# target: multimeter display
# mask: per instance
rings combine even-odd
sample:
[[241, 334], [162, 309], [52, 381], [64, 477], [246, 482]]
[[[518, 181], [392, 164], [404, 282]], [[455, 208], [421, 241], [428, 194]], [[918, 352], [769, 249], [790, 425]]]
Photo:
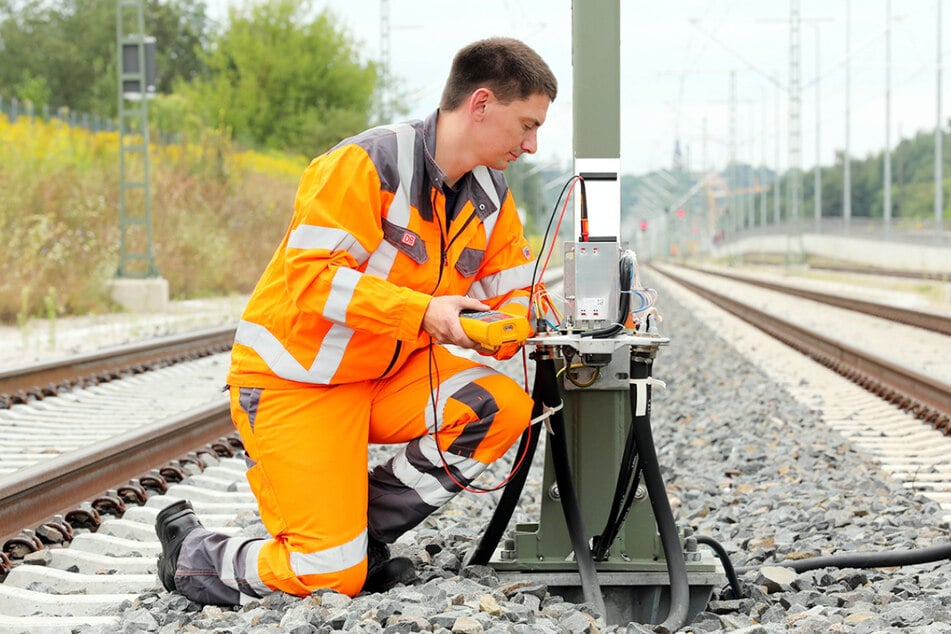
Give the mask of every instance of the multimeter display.
[[463, 310], [460, 314], [460, 323], [469, 338], [489, 348], [495, 348], [508, 343], [521, 343], [532, 334], [531, 326], [525, 317], [518, 317], [497, 311], [481, 311]]

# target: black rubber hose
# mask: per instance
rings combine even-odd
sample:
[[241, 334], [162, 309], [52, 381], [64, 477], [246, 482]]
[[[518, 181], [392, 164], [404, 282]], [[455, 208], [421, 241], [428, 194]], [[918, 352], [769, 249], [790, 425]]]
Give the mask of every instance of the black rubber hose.
[[605, 559], [608, 551], [616, 536], [621, 522], [623, 505], [625, 501], [625, 494], [630, 489], [632, 478], [636, 480], [636, 460], [637, 456], [632, 428], [628, 433], [622, 457], [611, 505], [605, 525], [600, 534], [595, 540], [594, 555], [595, 560], [600, 561]]
[[[593, 606], [605, 619], [607, 615], [591, 551], [588, 544], [586, 533], [571, 475], [564, 420], [561, 409], [551, 415], [550, 419], [551, 433], [547, 439], [554, 467], [560, 500], [579, 572], [585, 601]], [[553, 362], [549, 359], [538, 363], [536, 372], [544, 372], [546, 389], [557, 389], [557, 380]]]
[[580, 337], [601, 338], [606, 338], [614, 335], [621, 331], [624, 327], [620, 324], [615, 324], [599, 329], [584, 331], [578, 334]]
[[[799, 573], [822, 568], [862, 568], [895, 567], [933, 562], [947, 559], [951, 561], [951, 543], [937, 546], [915, 549], [859, 553], [848, 553], [797, 560], [784, 560], [771, 565], [791, 568]], [[739, 583], [736, 574], [744, 574], [755, 568], [751, 567], [740, 567], [734, 571], [725, 552], [720, 545], [710, 538], [704, 538], [697, 536], [698, 543], [703, 543], [721, 551], [717, 551], [726, 572], [735, 596], [740, 597]]]
[[[487, 565], [506, 529], [523, 490], [542, 429], [542, 422], [529, 426], [522, 435], [516, 455], [520, 457], [525, 450], [525, 456], [519, 469], [511, 478], [503, 491], [498, 504], [477, 546], [464, 561], [462, 565]], [[544, 378], [538, 368], [540, 362], [536, 352], [532, 354], [537, 363], [532, 392], [534, 402], [531, 416], [533, 420], [544, 412], [545, 399]], [[556, 405], [558, 401], [546, 403], [550, 406]]]
[[698, 544], [706, 545], [712, 548], [720, 561], [728, 580], [734, 599], [738, 599], [743, 598], [742, 590], [736, 572], [733, 567], [725, 548], [713, 538], [706, 536], [697, 535], [696, 538]]
[[[638, 409], [636, 386], [632, 384], [630, 392], [632, 420], [635, 432], [635, 441], [640, 457], [640, 468], [648, 492], [662, 544], [670, 580], [670, 607], [667, 618], [658, 628], [667, 632], [677, 631], [685, 625], [689, 614], [689, 581], [678, 532], [663, 480], [654, 444], [649, 418], [650, 385], [646, 387], [648, 402], [643, 405], [647, 409], [643, 415], [637, 415]], [[631, 379], [646, 379], [649, 375], [647, 363], [637, 363], [632, 358], [631, 369]]]
[[637, 490], [640, 480], [640, 471], [635, 461], [635, 468], [633, 477], [631, 478], [630, 483], [623, 506], [615, 522], [615, 526], [611, 538], [611, 542], [615, 539], [621, 527], [626, 520], [627, 515], [635, 500]]
[[[539, 436], [542, 432], [540, 423], [532, 426], [523, 433], [516, 455], [521, 456], [523, 451], [527, 452], [520, 468], [511, 478], [504, 488], [495, 511], [485, 529], [478, 545], [462, 565], [487, 565], [499, 542], [510, 520], [522, 492], [536, 448]], [[526, 442], [530, 444], [526, 450], [525, 446]], [[533, 412], [533, 418], [538, 415]]]
[[951, 544], [945, 544], [937, 546], [915, 549], [860, 553], [845, 553], [799, 560], [788, 560], [779, 562], [774, 565], [791, 568], [798, 572], [802, 572], [826, 567], [843, 568], [865, 568], [892, 567], [927, 563], [951, 558]]

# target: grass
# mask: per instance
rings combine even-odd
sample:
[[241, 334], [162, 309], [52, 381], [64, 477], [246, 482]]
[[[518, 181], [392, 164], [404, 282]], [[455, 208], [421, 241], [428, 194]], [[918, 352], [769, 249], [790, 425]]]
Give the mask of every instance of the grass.
[[[119, 138], [116, 132], [92, 132], [56, 121], [19, 117], [14, 123], [0, 112], [0, 231], [5, 239], [0, 255], [0, 324], [22, 326], [35, 317], [54, 320], [56, 316], [94, 315], [121, 310], [110, 301], [108, 284], [115, 276], [119, 260]], [[172, 300], [248, 294], [253, 287], [285, 231], [290, 218], [297, 184], [308, 158], [242, 150], [234, 146], [221, 131], [206, 130], [174, 144], [149, 146], [153, 246], [158, 273], [168, 281]], [[557, 245], [549, 266], [559, 266], [563, 254]], [[529, 238], [536, 253], [542, 238]]]
[[[117, 309], [110, 303], [108, 285], [118, 266], [118, 201], [119, 197], [118, 134], [71, 128], [60, 122], [22, 117], [13, 122], [0, 113], [0, 228], [5, 240], [0, 256], [0, 323], [15, 324], [33, 317], [98, 313]], [[286, 228], [298, 179], [307, 159], [241, 151], [219, 134], [209, 130], [196, 139], [172, 145], [150, 147], [152, 225], [157, 270], [168, 282], [173, 300], [245, 293], [253, 286]]]

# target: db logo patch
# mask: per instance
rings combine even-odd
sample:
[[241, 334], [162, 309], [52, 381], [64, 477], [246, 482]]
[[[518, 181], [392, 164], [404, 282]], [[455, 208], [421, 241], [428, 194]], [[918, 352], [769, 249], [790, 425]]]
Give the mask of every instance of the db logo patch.
[[403, 233], [401, 240], [401, 243], [406, 245], [410, 247], [414, 247], [416, 240], [416, 236], [408, 231]]
[[523, 256], [524, 256], [526, 260], [531, 260], [531, 252], [529, 247], [528, 246], [524, 246], [522, 250]]

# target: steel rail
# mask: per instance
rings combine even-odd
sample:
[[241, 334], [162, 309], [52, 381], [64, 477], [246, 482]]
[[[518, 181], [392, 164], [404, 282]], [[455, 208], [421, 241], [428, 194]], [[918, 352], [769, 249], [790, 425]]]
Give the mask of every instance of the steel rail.
[[22, 469], [0, 480], [0, 539], [6, 539], [18, 533], [26, 526], [35, 526], [51, 517], [145, 473], [151, 468], [187, 454], [234, 431], [230, 416], [229, 404], [225, 402], [202, 408], [197, 408], [178, 416], [144, 428], [124, 433], [107, 442], [77, 450], [48, 461]]
[[951, 433], [951, 385], [824, 336], [705, 288], [652, 263], [651, 268], [784, 343], [832, 369], [868, 390], [931, 423], [946, 434]]
[[[34, 526], [50, 518], [146, 472], [153, 467], [178, 458], [234, 431], [228, 403], [192, 410], [193, 411], [140, 430], [127, 432], [106, 443], [74, 451], [36, 465], [22, 469], [0, 479], [0, 542], [16, 535], [25, 527]], [[37, 365], [11, 369], [0, 373], [0, 393], [36, 389], [35, 384], [74, 382], [76, 378], [104, 372], [114, 376], [121, 371], [116, 368], [130, 368], [231, 347], [235, 328], [227, 327], [159, 339]], [[548, 271], [545, 282], [551, 285], [561, 283], [562, 269]]]
[[851, 273], [863, 275], [873, 275], [889, 277], [898, 277], [910, 279], [927, 280], [933, 280], [941, 282], [947, 282], [951, 277], [951, 272], [925, 271], [912, 271], [897, 269], [891, 269], [872, 267], [862, 267], [851, 265], [827, 263], [810, 263], [809, 268], [825, 270]]
[[820, 292], [753, 278], [738, 274], [689, 266], [683, 267], [707, 274], [787, 294], [865, 314], [951, 336], [951, 320], [948, 316], [937, 313], [907, 309], [869, 301]]
[[124, 372], [137, 371], [148, 365], [225, 351], [232, 346], [234, 334], [234, 325], [197, 331], [188, 334], [152, 339], [142, 343], [129, 344], [91, 353], [67, 357], [38, 364], [16, 367], [0, 371], [0, 395], [22, 394], [27, 392], [48, 393], [57, 385], [71, 385], [89, 378], [105, 375], [116, 376]]

